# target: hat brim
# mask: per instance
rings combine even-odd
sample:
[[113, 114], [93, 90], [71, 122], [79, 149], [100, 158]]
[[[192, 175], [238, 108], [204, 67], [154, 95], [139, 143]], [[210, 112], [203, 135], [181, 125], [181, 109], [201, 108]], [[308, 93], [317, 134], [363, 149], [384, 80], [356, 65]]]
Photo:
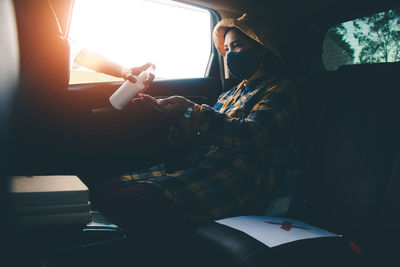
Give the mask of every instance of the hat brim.
[[278, 52], [271, 44], [267, 44], [261, 41], [255, 33], [243, 20], [233, 19], [222, 19], [215, 27], [213, 33], [213, 38], [214, 44], [218, 51], [222, 56], [226, 55], [225, 47], [224, 49], [225, 35], [229, 28], [235, 28], [239, 30], [247, 36], [267, 49], [273, 53], [280, 58], [280, 56]]

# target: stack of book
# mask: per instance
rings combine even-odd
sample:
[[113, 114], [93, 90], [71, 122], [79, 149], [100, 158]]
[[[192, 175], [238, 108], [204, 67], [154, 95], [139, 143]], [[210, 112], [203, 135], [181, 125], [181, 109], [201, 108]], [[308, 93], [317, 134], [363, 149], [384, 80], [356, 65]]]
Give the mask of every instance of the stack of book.
[[89, 193], [88, 189], [84, 183], [76, 176], [70, 175], [61, 175], [59, 176], [16, 176], [10, 178], [10, 195], [23, 224], [28, 225], [48, 225], [71, 224], [85, 224], [90, 222], [91, 216], [90, 212]]

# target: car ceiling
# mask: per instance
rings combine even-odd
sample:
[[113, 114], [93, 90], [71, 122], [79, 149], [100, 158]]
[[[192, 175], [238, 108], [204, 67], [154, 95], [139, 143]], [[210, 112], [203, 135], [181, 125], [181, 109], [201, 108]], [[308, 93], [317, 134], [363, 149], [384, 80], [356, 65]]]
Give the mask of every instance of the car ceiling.
[[218, 11], [222, 18], [238, 15], [244, 12], [264, 12], [265, 16], [280, 17], [287, 19], [296, 20], [304, 18], [308, 18], [312, 19], [314, 23], [327, 26], [379, 12], [395, 7], [399, 7], [399, 2], [395, 0], [382, 0], [376, 1], [354, 0], [174, 0], [180, 2], [198, 5]]

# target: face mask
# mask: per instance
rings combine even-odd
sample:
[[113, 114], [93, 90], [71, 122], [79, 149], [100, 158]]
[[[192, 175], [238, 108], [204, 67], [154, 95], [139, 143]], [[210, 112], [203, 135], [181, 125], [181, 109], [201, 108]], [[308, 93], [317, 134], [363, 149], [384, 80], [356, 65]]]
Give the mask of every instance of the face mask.
[[261, 57], [255, 53], [255, 47], [254, 47], [247, 50], [239, 52], [228, 52], [226, 55], [226, 61], [230, 74], [234, 77], [240, 80], [249, 79], [254, 73], [259, 65], [261, 61]]

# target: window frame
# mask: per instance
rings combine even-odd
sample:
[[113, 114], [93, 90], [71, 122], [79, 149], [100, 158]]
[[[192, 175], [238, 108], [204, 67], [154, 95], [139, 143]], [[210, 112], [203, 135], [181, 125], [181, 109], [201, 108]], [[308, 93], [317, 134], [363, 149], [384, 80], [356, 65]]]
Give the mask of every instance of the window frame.
[[[210, 37], [211, 47], [210, 52], [207, 64], [204, 72], [204, 76], [200, 78], [222, 77], [222, 81], [225, 74], [224, 61], [223, 57], [219, 53], [214, 45], [212, 36], [213, 30], [216, 25], [221, 19], [220, 14], [216, 11], [210, 8], [196, 4], [177, 1], [176, 2], [190, 6], [208, 11], [210, 15]], [[69, 38], [70, 28], [74, 10], [75, 0], [71, 0], [69, 7], [68, 15], [66, 21], [64, 37], [67, 39]], [[94, 81], [91, 83], [108, 83], [108, 82], [98, 81]], [[114, 83], [119, 81], [108, 81], [110, 83]], [[189, 79], [187, 78], [177, 78], [180, 79]], [[171, 80], [170, 78], [165, 80]], [[85, 84], [84, 82], [79, 84]]]

